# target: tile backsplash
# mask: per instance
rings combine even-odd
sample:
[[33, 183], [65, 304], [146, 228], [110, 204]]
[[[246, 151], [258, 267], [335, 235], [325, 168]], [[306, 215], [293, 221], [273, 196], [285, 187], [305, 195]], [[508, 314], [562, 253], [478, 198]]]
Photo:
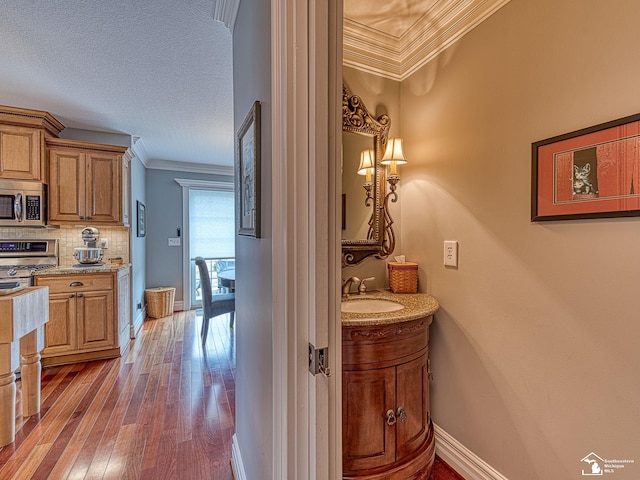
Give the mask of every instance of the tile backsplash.
[[[82, 239], [81, 231], [85, 226], [77, 227], [43, 228], [0, 228], [0, 238], [5, 239], [58, 239], [58, 261], [60, 266], [71, 266], [77, 263], [73, 256], [74, 248], [84, 246]], [[124, 263], [129, 263], [129, 229], [124, 227], [113, 227], [97, 226], [101, 239], [108, 239], [108, 248], [103, 251], [103, 261], [108, 262], [110, 257], [122, 257]]]

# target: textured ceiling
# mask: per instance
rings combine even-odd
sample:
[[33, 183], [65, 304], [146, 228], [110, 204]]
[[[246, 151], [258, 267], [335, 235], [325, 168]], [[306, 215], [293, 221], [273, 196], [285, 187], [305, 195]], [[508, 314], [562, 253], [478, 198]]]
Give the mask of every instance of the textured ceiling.
[[213, 19], [219, 4], [214, 0], [160, 0], [142, 1], [120, 0], [66, 0], [62, 3], [44, 0], [4, 1], [0, 18], [0, 104], [49, 111], [67, 127], [121, 133], [141, 138], [149, 160], [188, 162], [227, 166], [233, 165], [232, 67], [231, 31], [221, 22]]

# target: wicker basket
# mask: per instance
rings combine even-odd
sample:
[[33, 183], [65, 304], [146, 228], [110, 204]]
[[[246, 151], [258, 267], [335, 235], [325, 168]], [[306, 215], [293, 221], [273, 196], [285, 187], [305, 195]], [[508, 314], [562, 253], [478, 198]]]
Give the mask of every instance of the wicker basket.
[[403, 263], [389, 262], [388, 266], [389, 282], [392, 292], [397, 293], [417, 293], [418, 289], [418, 264], [410, 262]]
[[145, 297], [147, 305], [147, 312], [149, 317], [160, 318], [168, 316], [173, 314], [175, 291], [176, 289], [172, 287], [158, 287], [145, 290]]

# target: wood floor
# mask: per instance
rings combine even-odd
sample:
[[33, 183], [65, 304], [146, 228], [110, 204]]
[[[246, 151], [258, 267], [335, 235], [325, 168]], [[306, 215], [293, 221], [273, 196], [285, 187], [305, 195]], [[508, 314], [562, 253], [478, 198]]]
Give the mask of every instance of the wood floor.
[[[0, 449], [0, 480], [153, 479], [232, 480], [230, 462], [235, 413], [235, 339], [226, 315], [212, 319], [206, 349], [202, 348], [198, 334], [202, 318], [191, 311], [160, 319], [147, 319], [127, 357], [42, 369], [41, 414], [24, 419], [17, 413], [16, 442]], [[461, 480], [459, 476], [437, 458], [432, 480]], [[17, 412], [21, 411], [19, 381]]]

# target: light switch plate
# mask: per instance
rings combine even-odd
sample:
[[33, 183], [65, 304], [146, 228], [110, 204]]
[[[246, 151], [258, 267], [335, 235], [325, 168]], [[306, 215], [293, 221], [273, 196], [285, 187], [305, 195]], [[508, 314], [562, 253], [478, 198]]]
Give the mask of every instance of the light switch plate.
[[168, 238], [168, 246], [180, 246], [180, 237], [174, 237], [172, 238]]
[[444, 266], [458, 267], [458, 241], [444, 241]]

